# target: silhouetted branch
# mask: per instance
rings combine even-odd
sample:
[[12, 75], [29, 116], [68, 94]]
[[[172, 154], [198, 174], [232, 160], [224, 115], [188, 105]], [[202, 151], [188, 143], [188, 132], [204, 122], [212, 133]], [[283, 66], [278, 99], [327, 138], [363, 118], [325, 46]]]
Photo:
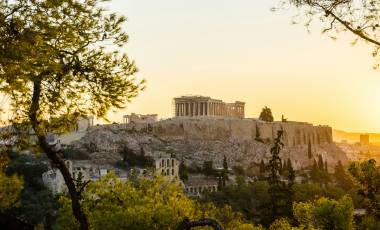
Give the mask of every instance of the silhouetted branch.
[[195, 227], [208, 226], [212, 227], [215, 230], [223, 230], [223, 227], [215, 220], [207, 218], [205, 218], [198, 220], [191, 221], [187, 218], [185, 218], [180, 224], [177, 229], [178, 230], [188, 230]]

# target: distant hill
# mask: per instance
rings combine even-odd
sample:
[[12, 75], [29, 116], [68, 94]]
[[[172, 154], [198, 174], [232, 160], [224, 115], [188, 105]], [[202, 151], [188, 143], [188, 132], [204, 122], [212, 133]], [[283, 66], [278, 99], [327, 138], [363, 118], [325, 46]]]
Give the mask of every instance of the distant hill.
[[369, 134], [370, 136], [370, 142], [373, 143], [379, 143], [380, 141], [380, 133], [364, 133], [348, 132], [340, 130], [333, 130], [333, 140], [336, 142], [340, 142], [343, 140], [345, 140], [350, 143], [355, 143], [360, 141], [360, 135], [363, 134]]

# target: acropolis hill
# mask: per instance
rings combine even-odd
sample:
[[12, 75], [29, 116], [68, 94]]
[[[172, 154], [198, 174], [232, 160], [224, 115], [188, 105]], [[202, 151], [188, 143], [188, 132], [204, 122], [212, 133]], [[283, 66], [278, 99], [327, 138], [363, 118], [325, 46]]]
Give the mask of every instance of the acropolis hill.
[[[319, 154], [333, 167], [337, 161], [347, 162], [347, 156], [333, 143], [331, 126], [315, 126], [309, 123], [288, 121], [284, 122], [266, 122], [251, 118], [244, 118], [244, 102], [228, 103], [206, 97], [181, 97], [175, 99], [175, 117], [157, 122], [155, 115], [139, 116], [135, 114], [129, 115], [126, 124], [105, 125], [92, 127], [83, 138], [75, 143], [76, 146], [91, 152], [94, 160], [99, 161], [113, 161], [120, 158], [119, 153], [125, 146], [138, 152], [142, 148], [147, 155], [154, 155], [160, 152], [170, 152], [175, 154], [178, 159], [184, 159], [187, 164], [196, 164], [201, 166], [204, 160], [213, 160], [216, 166], [220, 166], [224, 155], [232, 165], [241, 165], [247, 167], [262, 160], [267, 161], [271, 144], [279, 129], [284, 131], [284, 147], [281, 153], [283, 159], [290, 158], [297, 169], [310, 165]], [[308, 146], [310, 142], [313, 157], [308, 159]]]

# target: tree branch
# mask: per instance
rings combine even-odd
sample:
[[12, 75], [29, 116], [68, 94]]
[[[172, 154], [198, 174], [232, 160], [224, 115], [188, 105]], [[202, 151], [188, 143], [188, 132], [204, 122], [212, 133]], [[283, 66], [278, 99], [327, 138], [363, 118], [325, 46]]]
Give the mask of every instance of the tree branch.
[[38, 139], [38, 143], [40, 147], [45, 153], [50, 160], [55, 164], [62, 174], [69, 191], [70, 196], [72, 201], [72, 207], [73, 213], [76, 218], [80, 224], [80, 230], [88, 230], [88, 222], [86, 216], [81, 208], [80, 204], [79, 195], [77, 191], [72, 177], [63, 159], [59, 157], [57, 153], [48, 143], [45, 136], [44, 132], [39, 125], [38, 115], [40, 98], [41, 94], [41, 76], [33, 81], [33, 92], [32, 101], [29, 112], [29, 116], [31, 123], [33, 129]]
[[363, 33], [362, 30], [358, 30], [353, 28], [349, 25], [349, 23], [337, 16], [334, 12], [319, 4], [317, 4], [326, 14], [328, 16], [332, 16], [333, 19], [337, 21], [341, 24], [347, 29], [364, 40], [374, 44], [377, 46], [380, 46], [380, 41], [376, 41], [375, 39], [371, 38]]

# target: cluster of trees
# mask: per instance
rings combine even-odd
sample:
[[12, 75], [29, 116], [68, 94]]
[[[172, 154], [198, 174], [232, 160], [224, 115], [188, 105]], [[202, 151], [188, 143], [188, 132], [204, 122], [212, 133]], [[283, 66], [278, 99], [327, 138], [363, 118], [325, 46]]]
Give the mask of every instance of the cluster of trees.
[[[189, 200], [181, 199], [182, 195], [175, 189], [169, 189], [167, 193], [157, 193], [163, 191], [161, 185], [141, 183], [140, 188], [127, 184], [120, 184], [111, 177], [90, 185], [84, 194], [77, 187], [62, 158], [62, 154], [49, 145], [46, 137], [47, 131], [60, 133], [70, 129], [80, 116], [93, 115], [103, 119], [111, 108], [121, 108], [143, 88], [143, 82], [138, 82], [132, 76], [137, 70], [136, 66], [120, 48], [126, 44], [128, 36], [122, 28], [125, 18], [108, 12], [99, 5], [102, 1], [98, 0], [71, 1], [63, 0], [49, 1], [17, 0], [0, 2], [0, 92], [10, 98], [9, 109], [12, 119], [10, 120], [17, 132], [10, 140], [14, 143], [14, 147], [32, 149], [36, 152], [43, 152], [61, 172], [69, 190], [70, 200], [66, 197], [61, 198], [62, 207], [56, 228], [73, 227], [79, 225], [80, 229], [97, 228], [120, 228], [141, 226], [153, 229], [174, 226], [176, 216], [198, 217], [196, 205]], [[334, 34], [344, 31], [349, 31], [362, 40], [374, 45], [373, 56], [378, 57], [380, 49], [378, 15], [380, 1], [368, 0], [357, 1], [305, 0], [281, 0], [297, 7], [305, 12], [304, 16], [308, 23], [317, 17], [325, 26], [322, 31], [335, 38]], [[353, 225], [350, 215], [352, 208], [349, 197], [338, 200], [322, 199], [294, 205], [293, 218], [289, 221], [277, 217], [270, 229], [291, 229], [292, 220], [297, 220], [300, 225], [311, 228], [334, 229], [351, 229]], [[362, 229], [376, 229], [380, 217], [379, 198], [379, 181], [380, 170], [374, 161], [350, 164], [349, 173], [354, 179], [358, 196], [361, 200], [360, 206], [368, 210], [368, 215], [357, 225]], [[7, 175], [8, 161], [5, 156], [0, 162], [0, 198], [0, 211], [2, 212], [27, 204], [27, 198], [34, 194], [44, 194], [35, 181], [25, 182], [17, 174], [22, 174], [26, 178], [30, 172], [14, 170], [13, 175]], [[275, 153], [278, 146], [274, 146], [273, 157], [270, 162], [267, 194], [271, 203], [283, 197], [280, 193], [285, 191], [288, 186], [279, 179], [279, 161]], [[217, 211], [206, 213], [221, 221], [230, 220], [224, 227], [236, 229], [242, 226], [246, 229], [256, 229], [252, 225], [243, 225], [238, 214], [231, 214], [233, 220], [226, 217], [225, 213], [232, 213], [225, 209], [224, 217], [220, 217]], [[265, 121], [273, 122], [273, 116], [269, 108], [264, 108], [259, 118]], [[268, 207], [274, 207], [269, 215], [273, 220], [283, 205], [280, 201], [280, 205], [270, 203]], [[47, 210], [43, 207], [33, 208], [37, 201], [51, 199], [38, 196], [29, 210]], [[165, 203], [175, 205], [180, 204], [189, 209], [170, 209]], [[349, 186], [349, 176], [342, 181], [336, 183], [343, 187]], [[163, 212], [151, 203], [157, 199], [166, 202], [160, 202]], [[326, 172], [317, 163], [315, 169], [316, 174]], [[161, 215], [144, 210], [145, 206], [151, 207]], [[30, 142], [31, 128], [37, 142]], [[336, 176], [342, 173], [342, 168], [337, 166]], [[26, 213], [22, 219], [29, 219]]]
[[320, 155], [318, 155], [318, 161], [314, 160], [310, 173], [310, 180], [315, 183], [318, 183], [322, 185], [325, 185], [331, 181], [330, 174], [329, 176], [327, 161], [324, 162], [322, 156]]
[[19, 196], [22, 190], [23, 186], [23, 179], [18, 176], [19, 175], [14, 175], [10, 176], [6, 174], [5, 170], [8, 164], [9, 164], [9, 160], [7, 156], [1, 155], [0, 156], [0, 187], [1, 185], [0, 194], [0, 213], [2, 213], [10, 208], [19, 206]]
[[2, 168], [1, 171], [2, 175], [8, 175], [9, 184], [4, 181], [0, 181], [2, 188], [0, 192], [6, 192], [8, 189], [10, 193], [0, 197], [9, 202], [8, 207], [2, 209], [0, 217], [0, 223], [4, 226], [11, 226], [21, 220], [24, 226], [28, 226], [30, 229], [39, 224], [43, 224], [47, 228], [51, 227], [53, 222], [55, 221], [55, 214], [58, 209], [58, 201], [44, 185], [42, 181], [42, 174], [47, 171], [48, 167], [43, 161], [41, 156], [24, 155], [10, 152], [7, 156], [10, 160], [6, 168]]
[[141, 146], [140, 150], [140, 154], [135, 153], [135, 151], [125, 146], [120, 154], [122, 155], [123, 160], [117, 163], [117, 166], [120, 167], [124, 168], [135, 167], [148, 168], [153, 167], [154, 163], [154, 161], [152, 157], [145, 155], [145, 151]]
[[[186, 196], [179, 184], [174, 184], [159, 178], [152, 180], [140, 179], [136, 178], [135, 181], [122, 182], [113, 174], [111, 173], [95, 182], [90, 183], [83, 194], [82, 207], [88, 217], [90, 229], [176, 229], [181, 221], [186, 218], [193, 219], [200, 219], [206, 216], [215, 219], [226, 229], [236, 229], [257, 230], [262, 228], [244, 222], [242, 215], [232, 210], [230, 206], [225, 206], [218, 208], [211, 203], [201, 203], [191, 199]], [[77, 229], [79, 225], [73, 216], [70, 201], [67, 197], [63, 196], [60, 199], [61, 206], [55, 228], [58, 229]]]

